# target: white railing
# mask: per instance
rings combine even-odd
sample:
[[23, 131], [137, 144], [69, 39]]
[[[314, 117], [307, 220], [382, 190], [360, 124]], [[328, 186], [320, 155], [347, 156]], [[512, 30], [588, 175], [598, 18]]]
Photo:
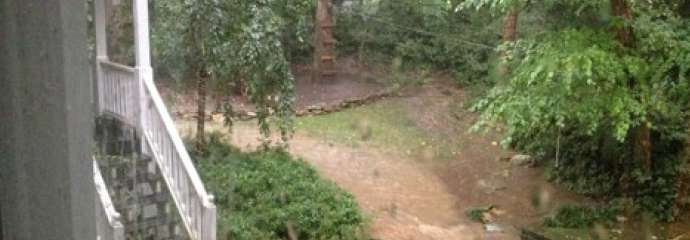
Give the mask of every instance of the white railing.
[[120, 214], [115, 209], [106, 187], [96, 160], [93, 160], [93, 164], [94, 178], [96, 190], [96, 218], [97, 240], [124, 240], [124, 228], [120, 220]]
[[[100, 61], [99, 81], [98, 85], [99, 95], [99, 110], [103, 113], [108, 113], [117, 115], [138, 128], [141, 133], [142, 147], [142, 152], [153, 157], [161, 172], [190, 238], [196, 240], [216, 240], [216, 210], [213, 200], [213, 196], [207, 193], [175, 126], [155, 85], [151, 76], [142, 70], [105, 61]], [[127, 83], [117, 83], [122, 80]]]
[[134, 69], [130, 67], [105, 60], [98, 63], [101, 70], [99, 74], [98, 91], [99, 110], [102, 112], [107, 112], [119, 118], [128, 124], [136, 126], [137, 122], [139, 103], [137, 100], [139, 86]]
[[179, 211], [183, 217], [183, 221], [192, 239], [216, 239], [216, 211], [212, 196], [207, 193], [196, 171], [173, 122], [156, 88], [151, 79], [144, 79], [144, 98], [144, 109], [142, 118], [143, 130], [146, 141], [145, 152], [151, 154], [159, 165], [166, 183], [171, 191], [174, 200]]

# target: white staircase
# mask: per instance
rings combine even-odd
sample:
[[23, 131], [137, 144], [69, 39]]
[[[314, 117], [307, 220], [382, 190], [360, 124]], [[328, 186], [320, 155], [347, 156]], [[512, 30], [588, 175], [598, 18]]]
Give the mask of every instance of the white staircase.
[[[216, 240], [216, 210], [213, 200], [213, 196], [207, 193], [164, 103], [154, 83], [150, 63], [148, 31], [148, 8], [146, 0], [133, 0], [137, 66], [132, 67], [108, 61], [107, 55], [105, 29], [105, 0], [95, 0], [95, 17], [97, 50], [96, 77], [98, 108], [99, 114], [115, 117], [125, 124], [135, 127], [139, 135], [141, 153], [153, 158], [164, 180], [186, 232], [191, 240]], [[102, 203], [103, 208], [99, 209], [101, 220], [110, 227], [99, 227], [99, 235], [105, 235], [100, 239], [119, 239], [120, 229], [113, 236], [112, 229], [117, 229], [117, 213], [108, 208], [108, 203]], [[94, 167], [98, 189], [100, 173]], [[99, 189], [100, 200], [105, 198]]]

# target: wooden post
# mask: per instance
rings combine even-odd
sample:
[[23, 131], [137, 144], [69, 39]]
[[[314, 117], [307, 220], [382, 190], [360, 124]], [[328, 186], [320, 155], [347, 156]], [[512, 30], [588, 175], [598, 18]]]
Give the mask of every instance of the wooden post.
[[134, 32], [136, 52], [136, 68], [151, 68], [150, 56], [149, 33], [149, 25], [148, 4], [148, 0], [133, 0], [134, 2], [133, 6], [134, 16]]
[[136, 74], [139, 84], [138, 98], [139, 106], [138, 116], [139, 121], [138, 126], [142, 153], [146, 148], [144, 144], [146, 143], [143, 128], [146, 122], [145, 119], [147, 108], [147, 101], [144, 81], [153, 81], [153, 75], [151, 67], [149, 36], [149, 27], [148, 4], [148, 0], [133, 0], [134, 29], [135, 45]]
[[100, 112], [103, 105], [103, 99], [100, 93], [101, 84], [99, 80], [103, 79], [103, 73], [100, 62], [108, 60], [107, 41], [106, 30], [107, 24], [106, 7], [105, 0], [95, 0], [94, 5], [94, 21], [96, 36], [96, 55], [95, 68], [96, 72], [95, 75], [96, 79], [93, 81], [95, 86], [94, 90], [96, 98], [96, 111]]
[[107, 60], [108, 56], [107, 50], [106, 27], [106, 13], [105, 0], [94, 0], [94, 22], [96, 34], [96, 56], [98, 60]]

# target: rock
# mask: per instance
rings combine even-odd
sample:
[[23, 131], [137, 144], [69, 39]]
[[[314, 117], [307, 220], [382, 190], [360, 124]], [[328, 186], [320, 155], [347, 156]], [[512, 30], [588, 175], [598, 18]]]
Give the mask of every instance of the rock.
[[495, 192], [507, 189], [507, 188], [506, 184], [502, 181], [494, 180], [487, 180], [482, 179], [478, 180], [477, 185], [481, 188], [484, 193], [489, 194], [495, 193]]
[[338, 111], [338, 109], [336, 105], [326, 105], [323, 109], [324, 112], [329, 113]]
[[498, 217], [506, 214], [506, 211], [498, 208], [499, 207], [493, 206], [495, 207], [491, 208], [489, 212], [494, 216]]
[[510, 160], [511, 165], [516, 166], [531, 166], [534, 164], [534, 160], [531, 156], [522, 154], [518, 154], [511, 157]]
[[484, 225], [487, 232], [494, 233], [499, 233], [504, 231], [504, 229], [501, 225], [493, 223], [489, 223]]
[[319, 104], [315, 104], [317, 105], [311, 105], [306, 108], [309, 111], [321, 111], [323, 109], [323, 105]]
[[482, 222], [487, 223], [491, 223], [495, 221], [495, 219], [494, 215], [489, 212], [490, 210], [483, 213], [482, 214]]
[[617, 221], [622, 223], [627, 221], [627, 218], [623, 216], [616, 216], [616, 219]]

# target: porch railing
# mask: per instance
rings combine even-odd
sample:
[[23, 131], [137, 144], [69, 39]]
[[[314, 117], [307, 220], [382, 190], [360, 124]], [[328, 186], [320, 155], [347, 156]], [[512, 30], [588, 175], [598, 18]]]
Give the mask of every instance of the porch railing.
[[171, 191], [177, 207], [188, 229], [192, 239], [215, 239], [216, 225], [216, 210], [213, 202], [213, 197], [207, 193], [200, 178], [195, 170], [190, 157], [185, 147], [156, 87], [151, 79], [143, 79], [144, 85], [144, 108], [142, 112], [143, 134], [146, 140], [145, 152], [150, 153], [158, 164], [168, 187]]
[[98, 87], [99, 92], [98, 97], [101, 112], [109, 113], [130, 125], [137, 126], [137, 120], [139, 104], [137, 100], [139, 88], [139, 83], [136, 78], [135, 69], [127, 66], [107, 61], [99, 61], [100, 69]]
[[207, 193], [164, 103], [154, 83], [149, 74], [143, 74], [141, 70], [103, 60], [99, 62], [99, 110], [103, 113], [108, 113], [120, 118], [138, 128], [141, 134], [142, 152], [153, 157], [161, 172], [185, 227], [192, 240], [216, 240], [216, 210], [213, 200], [213, 196]]
[[124, 235], [124, 228], [120, 220], [120, 214], [115, 209], [106, 187], [96, 160], [93, 160], [93, 164], [94, 178], [96, 190], [96, 218], [97, 240], [125, 240]]

